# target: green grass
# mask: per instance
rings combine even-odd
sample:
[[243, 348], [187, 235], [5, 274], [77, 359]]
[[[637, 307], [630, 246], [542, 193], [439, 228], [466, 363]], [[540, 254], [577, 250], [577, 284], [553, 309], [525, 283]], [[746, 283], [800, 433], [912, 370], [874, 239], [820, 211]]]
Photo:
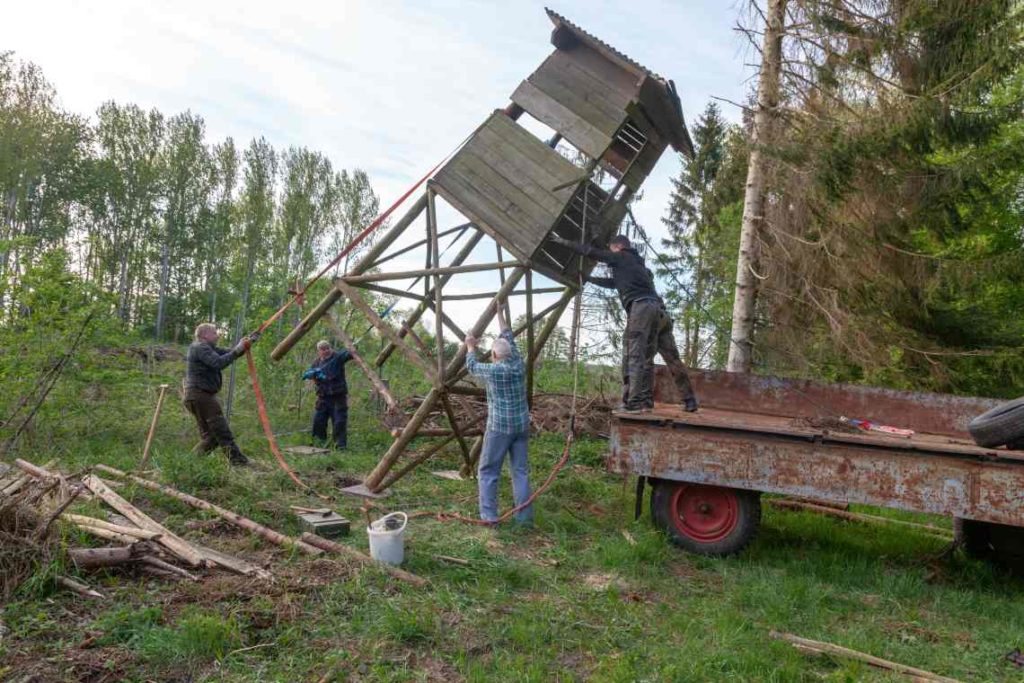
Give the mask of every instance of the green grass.
[[[645, 515], [633, 521], [632, 484], [601, 470], [605, 442], [585, 439], [577, 444], [571, 464], [538, 503], [535, 530], [488, 529], [418, 517], [409, 524], [406, 568], [432, 582], [422, 590], [392, 581], [377, 570], [358, 570], [333, 558], [312, 559], [270, 546], [172, 499], [128, 485], [120, 493], [186, 537], [267, 564], [277, 578], [269, 586], [213, 571], [200, 584], [174, 583], [130, 573], [92, 574], [82, 577], [110, 599], [90, 602], [49, 589], [44, 573], [0, 612], [9, 633], [0, 642], [0, 679], [35, 672], [49, 680], [81, 679], [250, 681], [351, 680], [376, 681], [893, 681], [901, 679], [854, 662], [808, 657], [767, 636], [772, 629], [832, 642], [967, 681], [1019, 681], [1023, 675], [1002, 657], [1024, 643], [1023, 585], [983, 564], [965, 559], [933, 560], [944, 548], [941, 540], [905, 529], [870, 526], [766, 507], [761, 535], [741, 557], [714, 560], [687, 555], [670, 546]], [[158, 432], [154, 477], [287, 533], [301, 532], [288, 505], [317, 505], [274, 467], [254, 417], [251, 395], [243, 383], [233, 424], [244, 448], [261, 465], [253, 470], [232, 471], [219, 456], [189, 456], [194, 435], [181, 407], [170, 401]], [[19, 454], [37, 462], [59, 456], [64, 472], [97, 462], [126, 468], [138, 459], [152, 403], [138, 385], [174, 380], [170, 374], [149, 376], [126, 365], [90, 413], [35, 436]], [[290, 459], [303, 478], [318, 490], [333, 492], [337, 476], [363, 476], [389, 444], [362, 402], [366, 387], [354, 380], [350, 453]], [[404, 479], [384, 503], [389, 509], [475, 511], [475, 484], [434, 478], [427, 467]], [[535, 483], [545, 476], [561, 451], [561, 436], [551, 435], [532, 440], [531, 457]], [[306, 413], [295, 414], [289, 398], [273, 406], [275, 429], [286, 432], [305, 426], [310, 400], [305, 396]], [[355, 523], [349, 544], [367, 549], [357, 500], [341, 497], [335, 507]], [[269, 373], [267, 394], [294, 397], [298, 390], [287, 372], [278, 368]], [[438, 456], [436, 467], [457, 466], [455, 449]], [[445, 563], [436, 554], [466, 558], [470, 567]], [[87, 537], [68, 531], [69, 544], [94, 543]], [[900, 518], [946, 523], [929, 517], [887, 512]], [[284, 441], [301, 444], [306, 437], [296, 433]], [[96, 514], [100, 508], [92, 501], [81, 508]]]

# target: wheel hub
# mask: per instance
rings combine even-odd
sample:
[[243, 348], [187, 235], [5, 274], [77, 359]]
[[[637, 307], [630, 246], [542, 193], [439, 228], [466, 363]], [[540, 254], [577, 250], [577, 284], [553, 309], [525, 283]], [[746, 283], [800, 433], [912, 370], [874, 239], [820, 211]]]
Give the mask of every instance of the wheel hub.
[[694, 484], [682, 484], [673, 493], [671, 501], [672, 519], [678, 530], [687, 537], [702, 543], [713, 543], [726, 538], [736, 527], [739, 517], [739, 505], [735, 492], [724, 488]]

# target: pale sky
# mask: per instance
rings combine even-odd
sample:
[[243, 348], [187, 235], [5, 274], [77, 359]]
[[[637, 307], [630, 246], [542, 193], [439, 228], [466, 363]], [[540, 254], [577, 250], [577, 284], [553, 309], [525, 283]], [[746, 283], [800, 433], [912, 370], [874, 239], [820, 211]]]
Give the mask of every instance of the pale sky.
[[[510, 94], [553, 50], [544, 2], [459, 0], [292, 2], [183, 0], [173, 2], [38, 0], [5, 4], [0, 30], [0, 49], [13, 49], [19, 58], [37, 63], [58, 91], [63, 107], [90, 115], [107, 99], [157, 108], [168, 115], [189, 109], [205, 118], [210, 142], [233, 136], [240, 148], [261, 134], [279, 150], [293, 144], [325, 152], [336, 167], [365, 169], [385, 208], [495, 110], [508, 104]], [[750, 83], [749, 49], [733, 29], [741, 10], [735, 0], [565, 0], [550, 7], [658, 74], [675, 81], [687, 121], [691, 125], [712, 96], [742, 102]], [[679, 161], [669, 149], [644, 186], [644, 195], [634, 214], [653, 238], [663, 234], [660, 222], [669, 198], [670, 178], [679, 172]], [[724, 115], [738, 122], [738, 109], [720, 102]]]

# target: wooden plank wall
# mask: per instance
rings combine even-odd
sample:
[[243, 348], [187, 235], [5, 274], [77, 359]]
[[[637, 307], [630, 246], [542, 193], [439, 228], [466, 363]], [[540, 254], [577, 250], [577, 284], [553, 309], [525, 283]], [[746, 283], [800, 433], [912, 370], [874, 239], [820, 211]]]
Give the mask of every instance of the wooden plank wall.
[[555, 193], [552, 188], [578, 178], [582, 171], [501, 112], [497, 110], [455, 157], [437, 174], [435, 181], [439, 194], [522, 260], [530, 258], [548, 234], [572, 195], [575, 185], [570, 185]]

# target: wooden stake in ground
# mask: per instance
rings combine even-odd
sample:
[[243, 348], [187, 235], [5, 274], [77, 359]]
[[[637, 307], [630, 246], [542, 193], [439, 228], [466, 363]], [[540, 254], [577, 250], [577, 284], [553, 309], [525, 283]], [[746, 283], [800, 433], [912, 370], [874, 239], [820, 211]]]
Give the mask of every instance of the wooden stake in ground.
[[939, 683], [960, 683], [958, 680], [942, 676], [923, 670], [829, 643], [807, 639], [792, 634], [770, 631], [770, 637], [788, 642], [802, 652], [817, 654], [826, 654], [864, 662], [872, 666], [904, 675], [915, 681], [919, 681]]
[[169, 487], [137, 476], [129, 474], [105, 465], [97, 465], [96, 469], [117, 476], [124, 477], [148, 489], [166, 494], [194, 507], [212, 512], [232, 523], [265, 539], [270, 542], [283, 547], [295, 548], [307, 554], [314, 555], [323, 554], [321, 549], [282, 534], [238, 514], [204, 500]]
[[158, 398], [151, 423], [145, 443], [143, 455], [139, 465], [139, 470], [145, 469], [149, 458], [151, 445], [155, 432], [165, 395], [169, 385], [163, 383], [159, 388]]

